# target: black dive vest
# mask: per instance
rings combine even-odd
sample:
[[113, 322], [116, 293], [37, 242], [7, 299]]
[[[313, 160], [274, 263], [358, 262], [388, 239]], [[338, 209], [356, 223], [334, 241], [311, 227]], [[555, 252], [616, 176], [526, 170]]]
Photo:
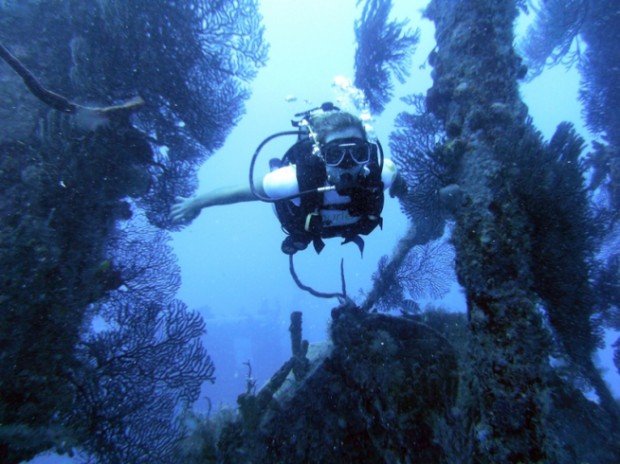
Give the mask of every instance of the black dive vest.
[[[313, 242], [316, 252], [320, 253], [324, 246], [322, 239], [338, 236], [344, 237], [343, 244], [352, 241], [363, 251], [363, 241], [359, 235], [366, 235], [373, 231], [378, 224], [382, 228], [381, 214], [384, 202], [383, 184], [381, 178], [380, 167], [375, 160], [367, 165], [370, 172], [365, 176], [357, 178], [356, 187], [337, 193], [351, 197], [351, 203], [340, 205], [323, 205], [323, 193], [315, 192], [301, 196], [299, 207], [290, 200], [275, 201], [276, 213], [284, 230], [296, 241], [307, 244]], [[321, 158], [312, 154], [313, 143], [310, 139], [299, 141], [289, 148], [282, 159], [281, 166], [295, 164], [299, 191], [313, 190], [326, 184], [327, 176], [325, 164]], [[357, 222], [347, 225], [332, 226], [323, 225], [320, 209], [347, 210], [349, 214], [360, 218]]]

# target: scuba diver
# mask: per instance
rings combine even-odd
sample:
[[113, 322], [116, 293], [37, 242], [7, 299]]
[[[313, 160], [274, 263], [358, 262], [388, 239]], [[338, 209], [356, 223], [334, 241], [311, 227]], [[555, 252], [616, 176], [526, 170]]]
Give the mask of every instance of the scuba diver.
[[[250, 185], [220, 188], [191, 198], [178, 198], [171, 210], [171, 219], [175, 222], [191, 221], [206, 207], [258, 200], [274, 203], [276, 214], [287, 236], [281, 246], [283, 252], [290, 256], [312, 244], [318, 254], [324, 247], [323, 239], [338, 236], [345, 239], [342, 243], [355, 242], [363, 253], [363, 241], [360, 235], [366, 235], [382, 224], [381, 214], [384, 201], [384, 189], [390, 189], [390, 196], [399, 196], [406, 191], [405, 183], [398, 174], [394, 162], [384, 158], [381, 144], [368, 140], [363, 122], [352, 114], [341, 110], [330, 103], [325, 103], [319, 107], [296, 115], [298, 119], [291, 122], [296, 130], [277, 133], [264, 140], [254, 153], [250, 167]], [[270, 172], [264, 176], [261, 183], [255, 184], [253, 175], [255, 162], [262, 148], [275, 137], [297, 135], [297, 142], [288, 149], [283, 158], [270, 160]]]

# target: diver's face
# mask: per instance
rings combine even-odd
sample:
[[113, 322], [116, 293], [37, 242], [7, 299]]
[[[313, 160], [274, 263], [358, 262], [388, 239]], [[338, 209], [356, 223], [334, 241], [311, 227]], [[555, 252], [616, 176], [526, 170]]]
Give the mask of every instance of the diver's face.
[[[350, 183], [354, 183], [357, 178], [362, 172], [366, 164], [353, 162], [349, 159], [350, 155], [348, 153], [342, 163], [335, 165], [327, 165], [326, 168], [328, 177], [331, 183], [337, 185], [345, 185]], [[324, 146], [332, 142], [336, 142], [341, 139], [344, 140], [354, 138], [365, 140], [364, 134], [357, 128], [352, 127], [329, 133], [326, 137]]]

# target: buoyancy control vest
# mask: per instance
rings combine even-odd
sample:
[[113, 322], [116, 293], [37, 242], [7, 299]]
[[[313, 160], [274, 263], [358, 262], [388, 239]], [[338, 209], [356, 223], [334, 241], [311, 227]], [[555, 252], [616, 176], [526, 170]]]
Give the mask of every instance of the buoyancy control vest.
[[[342, 204], [324, 204], [324, 193], [316, 190], [328, 183], [327, 168], [321, 157], [313, 154], [313, 142], [308, 138], [298, 140], [294, 145], [290, 147], [280, 161], [279, 166], [295, 165], [299, 191], [315, 191], [300, 196], [298, 204], [288, 199], [275, 201], [275, 210], [282, 227], [289, 236], [288, 240], [299, 244], [301, 250], [311, 242], [318, 254], [325, 247], [322, 239], [340, 236], [345, 240], [341, 243], [355, 242], [363, 254], [364, 241], [359, 235], [367, 235], [378, 226], [382, 227], [381, 214], [384, 202], [384, 188], [381, 176], [381, 167], [376, 156], [367, 165], [363, 173], [358, 176], [352, 187], [338, 190], [338, 194], [350, 197], [350, 202]], [[352, 223], [344, 225], [334, 225], [326, 223], [323, 219], [321, 212], [334, 209], [347, 211], [348, 215], [359, 219]]]

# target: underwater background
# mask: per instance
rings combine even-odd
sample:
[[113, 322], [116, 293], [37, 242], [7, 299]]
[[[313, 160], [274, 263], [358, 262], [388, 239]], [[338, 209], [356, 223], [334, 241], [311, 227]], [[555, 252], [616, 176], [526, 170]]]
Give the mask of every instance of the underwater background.
[[[0, 150], [2, 154], [2, 241], [0, 462], [66, 463], [87, 462], [617, 462], [620, 384], [618, 356], [618, 110], [620, 7], [615, 1], [530, 2], [374, 0], [84, 1], [0, 1], [0, 43], [45, 87], [68, 100], [45, 102], [4, 54], [0, 69]], [[310, 248], [295, 255], [295, 268], [303, 283], [323, 292], [340, 291], [342, 258], [347, 294], [361, 307], [373, 289], [385, 284], [368, 317], [335, 312], [339, 300], [316, 298], [296, 286], [280, 246], [285, 236], [270, 204], [255, 202], [208, 208], [189, 224], [175, 225], [167, 216], [174, 199], [247, 182], [252, 153], [268, 135], [290, 129], [293, 115], [329, 101], [356, 114], [371, 110], [373, 131], [405, 175], [412, 195], [406, 199], [386, 198], [383, 227], [366, 237], [363, 258], [356, 247], [330, 238], [320, 255]], [[333, 339], [333, 354], [308, 353], [311, 374], [290, 377], [272, 395], [280, 406], [252, 417], [246, 397], [254, 397], [291, 358], [291, 312], [303, 313], [302, 335], [312, 346]], [[481, 201], [466, 184], [473, 172], [488, 180], [489, 210], [510, 236], [500, 248], [487, 245], [506, 238], [481, 226], [487, 216], [463, 217]], [[502, 345], [515, 372], [493, 359], [490, 369], [510, 392], [498, 400], [469, 363], [485, 366], [484, 349], [498, 357], [494, 342]], [[472, 90], [466, 67], [481, 66], [497, 85], [497, 100], [484, 107], [485, 88]], [[256, 178], [268, 171], [268, 159], [281, 156], [293, 140], [270, 142], [258, 158]], [[486, 147], [497, 156], [467, 166], [468, 147], [482, 145], [477, 130], [497, 138]], [[428, 327], [438, 338], [423, 346], [407, 337], [421, 327], [396, 326], [387, 314]], [[452, 185], [474, 198], [453, 208], [439, 205], [438, 192]], [[385, 270], [416, 223], [418, 236], [392, 276]], [[357, 387], [379, 403], [353, 417]], [[515, 15], [514, 44], [529, 68], [527, 76], [512, 61], [509, 32]], [[359, 361], [350, 377], [321, 377], [348, 364], [340, 349]], [[456, 348], [436, 373], [438, 346], [446, 340]], [[312, 433], [319, 429], [349, 445], [329, 454], [330, 438]], [[498, 267], [487, 274], [477, 268], [481, 252]], [[486, 311], [508, 320], [492, 327], [475, 308]], [[287, 436], [279, 427], [310, 436], [275, 446]], [[574, 425], [585, 411], [595, 417], [580, 430]], [[526, 129], [495, 129], [513, 118]], [[340, 325], [369, 336], [353, 341]], [[378, 359], [375, 347], [398, 347]], [[430, 397], [434, 388], [446, 391], [450, 399]], [[479, 105], [474, 116], [454, 106]], [[313, 381], [335, 388], [322, 396]], [[503, 88], [512, 76], [518, 96]], [[439, 381], [420, 388], [411, 379]], [[494, 274], [519, 289], [493, 282]], [[366, 451], [364, 461], [353, 453], [355, 446]], [[405, 349], [425, 357], [411, 361]], [[371, 387], [366, 375], [387, 388]], [[324, 424], [308, 419], [325, 414]], [[122, 108], [92, 111], [112, 104]]]

